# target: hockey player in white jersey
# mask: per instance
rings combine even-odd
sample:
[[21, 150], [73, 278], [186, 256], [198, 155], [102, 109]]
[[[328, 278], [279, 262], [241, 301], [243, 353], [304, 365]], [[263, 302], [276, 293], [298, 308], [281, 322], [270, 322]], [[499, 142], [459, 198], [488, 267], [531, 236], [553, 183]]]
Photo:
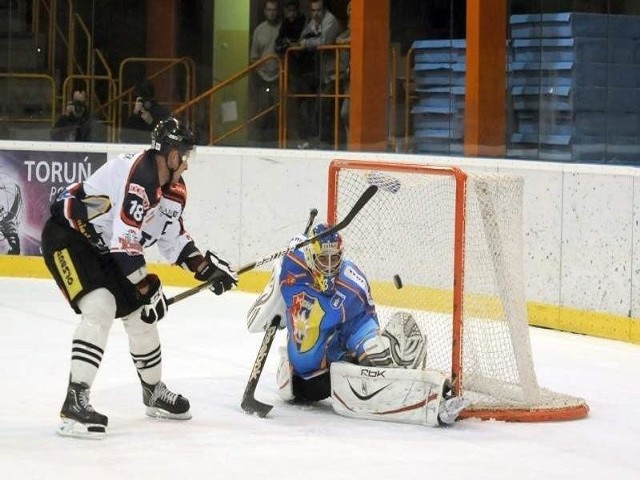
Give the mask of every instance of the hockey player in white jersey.
[[[276, 318], [280, 317], [280, 328], [287, 328], [287, 344], [279, 349], [280, 359], [277, 374], [278, 393], [286, 401], [316, 401], [330, 397], [335, 411], [346, 416], [432, 425], [452, 424], [466, 404], [462, 398], [450, 396], [450, 385], [446, 376], [423, 368], [426, 351], [425, 341], [412, 315], [399, 311], [381, 332], [375, 307], [365, 275], [353, 262], [343, 258], [343, 245], [340, 233], [332, 233], [286, 255], [274, 268], [270, 282], [248, 312], [248, 327], [251, 332], [263, 331]], [[327, 224], [319, 224], [312, 231], [317, 236], [331, 227]], [[307, 237], [296, 237], [292, 243], [298, 243]]]
[[151, 148], [134, 155], [123, 155], [112, 158], [84, 182], [69, 185], [51, 205], [51, 215], [42, 232], [42, 248], [45, 261], [57, 284], [75, 312], [82, 316], [73, 337], [70, 374], [67, 394], [60, 413], [62, 420], [58, 433], [67, 436], [103, 438], [109, 420], [93, 408], [89, 400], [90, 389], [100, 366], [110, 329], [115, 318], [122, 318], [129, 342], [131, 356], [141, 382], [143, 402], [148, 416], [183, 420], [191, 418], [189, 401], [183, 396], [168, 389], [161, 379], [162, 356], [157, 324], [168, 310], [160, 279], [147, 271], [143, 250], [156, 243], [161, 254], [170, 262], [191, 271], [199, 281], [214, 280], [210, 288], [218, 295], [237, 284], [237, 276], [226, 261], [211, 252], [202, 253], [184, 228], [182, 215], [188, 195], [182, 176], [195, 143], [193, 133], [176, 119], [169, 118], [160, 122], [151, 134]]

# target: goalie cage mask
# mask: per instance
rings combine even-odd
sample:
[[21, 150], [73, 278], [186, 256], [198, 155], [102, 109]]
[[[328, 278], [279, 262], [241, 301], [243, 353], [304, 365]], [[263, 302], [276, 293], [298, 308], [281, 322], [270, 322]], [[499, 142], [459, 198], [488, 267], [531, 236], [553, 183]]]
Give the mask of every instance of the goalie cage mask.
[[[335, 280], [342, 264], [343, 254], [343, 244], [341, 235], [336, 232], [321, 237], [317, 240], [307, 245], [304, 250], [305, 260], [313, 276], [315, 285], [322, 293], [332, 292], [335, 288]], [[332, 227], [328, 224], [322, 223], [315, 226], [312, 232], [312, 236], [320, 235]]]

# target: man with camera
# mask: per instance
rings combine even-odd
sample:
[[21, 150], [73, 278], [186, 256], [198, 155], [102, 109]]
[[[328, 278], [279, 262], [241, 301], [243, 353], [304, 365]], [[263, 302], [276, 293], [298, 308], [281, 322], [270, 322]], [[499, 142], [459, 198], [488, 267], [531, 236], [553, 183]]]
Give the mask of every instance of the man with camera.
[[64, 112], [58, 119], [52, 129], [50, 135], [52, 140], [60, 141], [79, 142], [104, 141], [105, 139], [100, 133], [100, 127], [95, 119], [90, 115], [87, 103], [87, 95], [85, 90], [74, 90], [72, 98], [67, 104]]
[[120, 140], [124, 143], [148, 143], [149, 134], [161, 120], [168, 118], [170, 116], [170, 112], [156, 101], [155, 96], [155, 90], [151, 81], [145, 78], [138, 83], [135, 88], [136, 97], [133, 112], [128, 118], [125, 123], [122, 131]]

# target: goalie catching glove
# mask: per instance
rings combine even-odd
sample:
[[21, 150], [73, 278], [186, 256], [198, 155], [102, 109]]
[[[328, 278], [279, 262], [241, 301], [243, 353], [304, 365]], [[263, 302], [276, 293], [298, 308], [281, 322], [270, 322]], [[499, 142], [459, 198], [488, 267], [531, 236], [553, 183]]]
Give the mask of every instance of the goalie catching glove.
[[168, 309], [167, 300], [163, 293], [160, 278], [154, 274], [148, 274], [145, 278], [136, 285], [139, 300], [143, 303], [142, 307], [141, 318], [145, 323], [153, 324], [163, 318]]
[[238, 275], [230, 266], [228, 262], [219, 257], [213, 252], [207, 251], [205, 257], [199, 256], [201, 260], [196, 268], [195, 275], [195, 279], [204, 282], [208, 282], [211, 284], [209, 288], [218, 296], [234, 287], [238, 282]]

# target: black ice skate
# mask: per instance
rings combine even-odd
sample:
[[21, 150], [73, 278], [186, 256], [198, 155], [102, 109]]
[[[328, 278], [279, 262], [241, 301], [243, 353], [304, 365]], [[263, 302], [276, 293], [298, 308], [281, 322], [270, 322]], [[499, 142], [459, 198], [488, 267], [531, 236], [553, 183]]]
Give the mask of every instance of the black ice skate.
[[57, 433], [63, 436], [67, 436], [80, 438], [103, 439], [106, 434], [106, 429], [108, 422], [108, 417], [95, 411], [89, 402], [90, 389], [86, 383], [76, 383], [70, 382], [65, 400], [62, 407], [60, 414], [62, 421]]
[[183, 420], [191, 419], [190, 406], [188, 399], [169, 390], [163, 382], [159, 382], [155, 385], [151, 385], [142, 381], [143, 395], [143, 401], [146, 407], [146, 415], [157, 418], [161, 418]]

